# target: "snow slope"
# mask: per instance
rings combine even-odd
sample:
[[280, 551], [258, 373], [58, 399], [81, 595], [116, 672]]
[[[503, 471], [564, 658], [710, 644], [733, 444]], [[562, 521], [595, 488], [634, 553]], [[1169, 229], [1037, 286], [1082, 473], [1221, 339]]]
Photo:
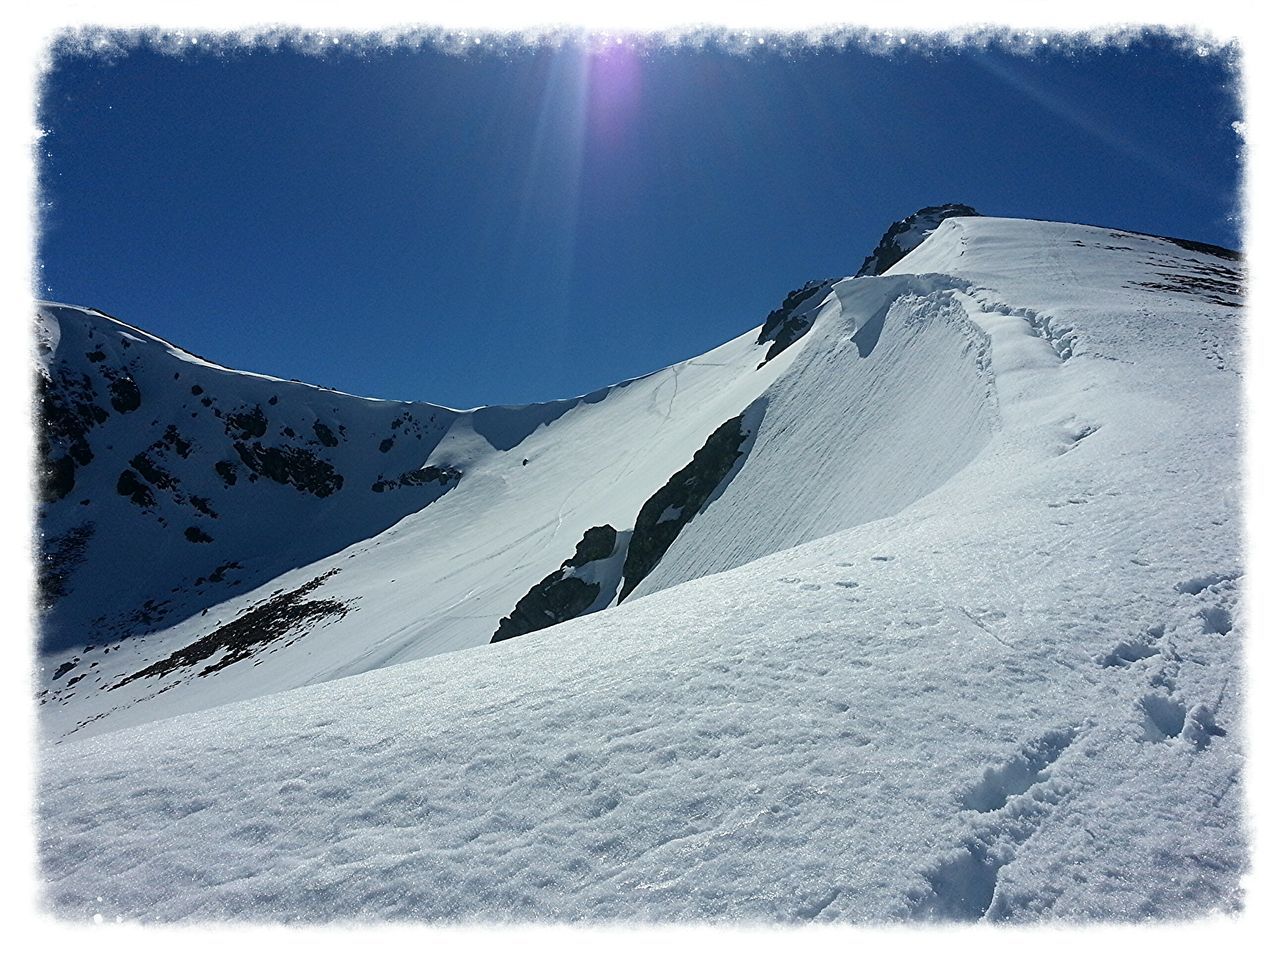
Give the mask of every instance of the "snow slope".
[[[345, 565], [307, 596], [358, 599], [359, 608], [267, 652], [124, 708], [43, 753], [40, 827], [48, 903], [60, 913], [158, 919], [667, 919], [860, 920], [1186, 917], [1236, 907], [1248, 853], [1242, 826], [1239, 264], [1211, 249], [1096, 227], [966, 217], [946, 220], [887, 274], [837, 282], [802, 339], [766, 363], [753, 335], [569, 409], [504, 452], [454, 427], [433, 447], [433, 462], [467, 462], [462, 482], [430, 505], [344, 553]], [[633, 594], [619, 605], [491, 646], [486, 635], [528, 587], [557, 569], [592, 525], [631, 530], [641, 503], [686, 463], [718, 425], [750, 409], [746, 450]], [[140, 664], [180, 643], [179, 624], [119, 650]], [[455, 515], [468, 540], [440, 562], [431, 526]], [[545, 504], [540, 527], [511, 510], [493, 520], [478, 506], [516, 502]], [[443, 594], [486, 617], [479, 632], [452, 622]], [[287, 592], [316, 577], [320, 562], [264, 585]], [[579, 471], [555, 464], [554, 445], [572, 438]], [[47, 725], [61, 734], [76, 714], [64, 706]], [[414, 593], [385, 582], [412, 578]]]
[[[957, 282], [940, 274], [919, 278], [869, 278], [804, 288], [779, 308], [793, 325], [784, 350], [753, 330], [708, 354], [586, 397], [529, 407], [454, 411], [438, 406], [377, 401], [219, 368], [98, 313], [45, 304], [41, 313], [46, 375], [72, 414], [126, 377], [139, 388], [138, 409], [80, 418], [95, 455], [77, 468], [72, 491], [44, 506], [44, 552], [61, 581], [45, 617], [40, 686], [42, 729], [52, 737], [91, 734], [489, 642], [525, 595], [570, 557], [584, 532], [605, 524], [623, 533], [623, 547], [591, 577], [606, 585], [586, 611], [730, 567], [894, 511], [939, 485], [989, 439], [992, 411], [982, 341], [947, 292]], [[639, 582], [619, 568], [655, 538], [629, 539], [643, 508], [725, 423], [742, 415], [746, 433], [730, 475], [708, 478], [709, 501], [682, 505], [689, 522]], [[875, 344], [884, 323], [913, 331]], [[907, 355], [932, 371], [927, 385], [915, 379]], [[424, 482], [377, 489], [390, 478], [423, 475]], [[282, 477], [267, 459], [303, 464]], [[921, 324], [941, 307], [949, 322]], [[659, 512], [658, 527], [681, 513]]]
[[[93, 732], [346, 675], [449, 650], [484, 644], [526, 591], [561, 563], [587, 529], [603, 523], [628, 529], [646, 499], [685, 464], [720, 424], [742, 413], [791, 362], [788, 351], [758, 369], [765, 348], [749, 333], [699, 358], [555, 407], [553, 417], [528, 417], [523, 409], [484, 408], [465, 412], [349, 398], [290, 383], [303, 398], [293, 409], [279, 384], [279, 408], [237, 397], [237, 409], [271, 410], [262, 443], [286, 451], [315, 417], [317, 394], [332, 400], [327, 412], [338, 444], [331, 449], [312, 439], [301, 449], [332, 464], [345, 483], [325, 498], [261, 476], [227, 485], [218, 477], [217, 463], [233, 462], [244, 475], [241, 435], [209, 415], [182, 435], [193, 450], [187, 458], [163, 450], [176, 493], [154, 489], [155, 506], [140, 506], [118, 492], [116, 473], [144, 443], [135, 438], [113, 445], [108, 433], [87, 472], [98, 469], [53, 507], [62, 508], [57, 521], [46, 522], [46, 544], [87, 521], [96, 532], [46, 621], [46, 633], [66, 640], [42, 659], [43, 727], [55, 736], [85, 728]], [[224, 665], [206, 655], [171, 671], [156, 668], [246, 612], [311, 584], [283, 619], [299, 613], [290, 641], [269, 643], [270, 668], [257, 670], [257, 654]], [[376, 479], [426, 467], [458, 472], [460, 479], [372, 492]], [[220, 516], [199, 521], [213, 541], [192, 543], [177, 531], [191, 522], [190, 489], [201, 488]], [[147, 623], [147, 604], [178, 603], [183, 617], [174, 625]], [[309, 619], [298, 606], [324, 600], [336, 604], [329, 615]], [[393, 426], [421, 430], [380, 454], [380, 439], [398, 436]], [[142, 616], [84, 622], [124, 608], [142, 608]], [[219, 396], [245, 390], [244, 375], [230, 374]], [[96, 493], [77, 520], [81, 485]], [[163, 398], [156, 431], [176, 405]], [[153, 386], [140, 374], [145, 408]], [[166, 384], [170, 372], [144, 367]], [[60, 349], [68, 349], [65, 311]]]

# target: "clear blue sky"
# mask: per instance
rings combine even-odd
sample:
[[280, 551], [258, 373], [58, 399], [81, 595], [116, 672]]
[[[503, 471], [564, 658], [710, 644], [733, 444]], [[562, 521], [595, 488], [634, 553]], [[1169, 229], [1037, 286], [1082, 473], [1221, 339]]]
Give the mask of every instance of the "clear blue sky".
[[988, 214], [1094, 223], [1238, 246], [1239, 144], [1230, 124], [1240, 116], [1234, 76], [1222, 55], [1199, 56], [1151, 38], [1130, 48], [1048, 50], [1029, 58], [989, 50], [879, 56], [855, 48], [738, 54], [714, 50], [631, 50], [587, 57], [580, 49], [518, 49], [460, 57], [430, 50], [367, 51], [321, 58], [264, 49], [173, 58], [142, 48], [111, 60], [59, 55], [42, 98], [42, 296], [102, 309], [220, 363], [371, 395], [465, 406], [571, 396], [698, 354], [762, 322], [788, 291], [810, 278], [853, 273], [890, 223], [924, 205], [963, 201]]

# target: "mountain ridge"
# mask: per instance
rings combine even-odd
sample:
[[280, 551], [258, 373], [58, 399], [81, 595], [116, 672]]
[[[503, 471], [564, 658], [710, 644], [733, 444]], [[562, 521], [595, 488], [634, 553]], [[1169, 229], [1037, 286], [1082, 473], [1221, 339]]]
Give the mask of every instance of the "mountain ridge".
[[[245, 394], [236, 372], [200, 361], [163, 340], [164, 370], [127, 367], [141, 349], [73, 331], [62, 348], [91, 358], [99, 398], [126, 376], [144, 381], [137, 409], [108, 413], [108, 425], [146, 423], [151, 398], [162, 382], [183, 416], [154, 416], [142, 436], [105, 433], [104, 446], [84, 468], [103, 478], [86, 505], [71, 491], [46, 509], [41, 582], [51, 603], [44, 620], [46, 642], [41, 698], [58, 720], [49, 731], [95, 730], [363, 671], [512, 636], [500, 625], [542, 588], [578, 592], [556, 615], [522, 621], [544, 626], [706, 576], [898, 511], [944, 483], [1000, 435], [989, 341], [968, 315], [972, 302], [995, 303], [979, 276], [948, 273], [1016, 228], [1043, 245], [1049, 233], [1067, 231], [1071, 251], [1115, 252], [1117, 231], [992, 218], [947, 217], [881, 276], [812, 282], [791, 293], [763, 324], [704, 356], [564, 402], [467, 410], [355, 397], [272, 377], [252, 380], [269, 393]], [[644, 506], [685, 476], [716, 429], [754, 409], [751, 448], [685, 506]], [[1198, 252], [1172, 242], [1152, 246], [1153, 279], [1138, 282], [1224, 298], [1231, 281]], [[155, 663], [182, 661], [184, 650], [224, 650], [208, 637], [240, 636], [248, 624], [271, 623], [248, 647], [253, 653], [210, 675], [196, 662], [161, 683]], [[604, 525], [617, 533], [616, 572], [569, 575], [562, 564], [585, 534]], [[1018, 307], [1061, 362], [1080, 336], [1049, 310]], [[307, 600], [345, 613], [307, 625], [299, 617], [255, 613], [310, 584]], [[650, 535], [631, 540], [640, 520], [664, 532], [640, 582], [621, 573]], [[790, 468], [811, 450], [829, 450], [818, 473], [797, 482]], [[1174, 284], [1164, 266], [1177, 256], [1195, 273]], [[799, 490], [808, 500], [803, 512], [783, 508]], [[876, 470], [840, 466], [877, 459]], [[126, 537], [140, 541], [123, 554], [116, 546]], [[120, 683], [141, 673], [156, 684]]]
[[[431, 448], [463, 473], [449, 492], [385, 531], [93, 660], [97, 650], [60, 674], [42, 711], [40, 822], [46, 905], [63, 918], [109, 915], [148, 921], [712, 922], [1109, 921], [1189, 920], [1240, 910], [1250, 850], [1243, 822], [1243, 555], [1240, 492], [1243, 276], [1230, 257], [1124, 231], [1041, 221], [949, 217], [881, 275], [837, 280], [817, 305], [794, 303], [804, 334], [761, 366], [770, 346], [757, 331], [490, 444], [468, 426]], [[684, 523], [626, 602], [602, 604], [638, 514]], [[584, 614], [490, 644], [500, 621], [570, 575], [598, 589]], [[708, 496], [711, 475], [685, 469], [717, 430], [748, 409], [759, 416], [747, 448]], [[361, 456], [377, 460], [380, 430], [367, 431]], [[63, 666], [45, 657], [41, 681]]]

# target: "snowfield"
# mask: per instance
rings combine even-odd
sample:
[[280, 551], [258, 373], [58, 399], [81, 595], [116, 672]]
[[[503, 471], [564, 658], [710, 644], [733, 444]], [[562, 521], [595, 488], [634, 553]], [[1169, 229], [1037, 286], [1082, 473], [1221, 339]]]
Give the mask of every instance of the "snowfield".
[[[913, 921], [1168, 920], [1238, 909], [1249, 855], [1243, 808], [1240, 264], [1216, 249], [1092, 226], [962, 216], [944, 220], [883, 275], [841, 280], [803, 315], [804, 335], [768, 361], [755, 330], [707, 355], [558, 408], [555, 417], [500, 437], [472, 426], [487, 413], [451, 411], [419, 462], [460, 465], [456, 487], [371, 536], [152, 633], [131, 634], [84, 684], [43, 706], [38, 828], [47, 906], [60, 916], [161, 920]], [[336, 567], [296, 603], [351, 602], [346, 615], [303, 626], [204, 677], [207, 660], [165, 661], [243, 610], [297, 590]], [[592, 598], [583, 616], [491, 645], [498, 619], [571, 555], [586, 530], [607, 523], [619, 532], [611, 553], [581, 565]], [[632, 594], [617, 602], [621, 558], [637, 546], [646, 501], [661, 524], [685, 522]], [[696, 504], [663, 487], [726, 422], [742, 413], [740, 446], [717, 454], [728, 470], [675, 485], [715, 489]], [[114, 689], [111, 680], [160, 662], [168, 665]], [[41, 659], [41, 686], [66, 650]]]

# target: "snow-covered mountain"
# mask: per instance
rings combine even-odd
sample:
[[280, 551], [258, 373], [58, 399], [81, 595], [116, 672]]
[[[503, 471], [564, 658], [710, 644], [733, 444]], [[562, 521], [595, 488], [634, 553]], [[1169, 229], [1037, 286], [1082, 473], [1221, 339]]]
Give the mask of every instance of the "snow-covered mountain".
[[950, 205], [896, 223], [856, 278], [805, 283], [757, 328], [705, 355], [584, 397], [527, 407], [466, 410], [364, 399], [215, 366], [96, 311], [41, 304], [43, 650], [38, 662], [43, 731], [42, 846], [50, 903], [63, 912], [144, 917], [696, 918], [835, 919], [1173, 916], [1235, 906], [1246, 852], [1241, 820], [1239, 424], [1241, 274], [1235, 253], [1201, 244], [1080, 225], [977, 217]]
[[949, 218], [979, 216], [978, 211], [968, 205], [952, 203], [926, 207], [891, 225], [855, 275], [859, 277], [880, 275], [885, 273], [915, 248]]

